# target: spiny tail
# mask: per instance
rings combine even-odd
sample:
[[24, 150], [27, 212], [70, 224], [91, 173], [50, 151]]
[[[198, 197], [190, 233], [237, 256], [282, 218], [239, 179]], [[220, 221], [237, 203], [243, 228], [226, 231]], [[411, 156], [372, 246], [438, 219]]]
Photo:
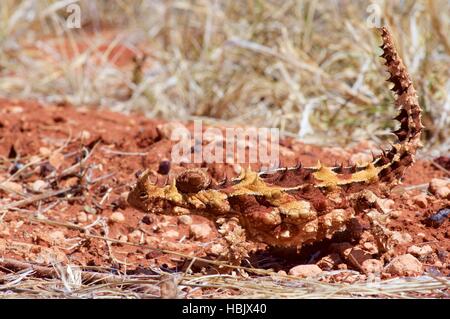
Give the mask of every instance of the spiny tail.
[[399, 111], [395, 119], [400, 122], [400, 128], [394, 132], [398, 139], [396, 143], [392, 146], [390, 150], [376, 157], [373, 162], [374, 166], [381, 169], [378, 174], [380, 181], [389, 184], [395, 184], [403, 175], [405, 169], [411, 165], [414, 161], [415, 154], [418, 148], [422, 146], [420, 141], [421, 131], [424, 128], [421, 121], [421, 114], [422, 110], [419, 104], [416, 92], [406, 68], [396, 50], [390, 33], [385, 27], [379, 28], [383, 42], [382, 46], [383, 52], [381, 56], [386, 60], [385, 64], [390, 75], [388, 81], [394, 84], [392, 90], [396, 95], [395, 100], [395, 104]]
[[[303, 167], [299, 165], [296, 167], [279, 169], [274, 172], [286, 172], [292, 170], [301, 170], [311, 173], [314, 178], [314, 185], [317, 187], [333, 187], [349, 185], [356, 183], [361, 183], [380, 182], [386, 186], [391, 187], [398, 183], [403, 175], [406, 168], [412, 165], [416, 151], [421, 146], [420, 137], [423, 126], [421, 122], [421, 110], [416, 93], [409, 75], [404, 65], [395, 48], [390, 32], [384, 27], [378, 29], [381, 33], [383, 44], [381, 47], [383, 51], [382, 57], [386, 60], [385, 65], [390, 75], [388, 81], [394, 84], [392, 91], [396, 94], [395, 101], [395, 105], [400, 113], [394, 118], [400, 122], [400, 128], [393, 132], [397, 137], [396, 143], [388, 150], [379, 155], [374, 157], [373, 161], [364, 165], [358, 165], [347, 167], [328, 167], [319, 163], [314, 167]], [[263, 175], [267, 172], [261, 172], [260, 175]]]

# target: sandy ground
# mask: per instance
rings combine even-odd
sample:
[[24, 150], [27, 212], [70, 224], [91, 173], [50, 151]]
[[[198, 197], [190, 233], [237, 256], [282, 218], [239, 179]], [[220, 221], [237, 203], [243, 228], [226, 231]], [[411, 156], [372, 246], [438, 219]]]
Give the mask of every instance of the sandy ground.
[[[190, 261], [180, 256], [164, 253], [154, 248], [170, 250], [187, 255], [205, 257], [205, 248], [221, 240], [213, 224], [201, 216], [193, 216], [192, 220], [171, 216], [160, 216], [142, 213], [127, 205], [126, 197], [136, 179], [136, 174], [147, 168], [158, 171], [162, 161], [169, 160], [172, 142], [168, 138], [172, 124], [135, 115], [128, 116], [103, 110], [76, 109], [66, 105], [43, 105], [30, 101], [0, 100], [0, 179], [3, 183], [0, 192], [0, 257], [52, 265], [58, 262], [87, 266], [103, 267], [132, 272], [143, 272], [154, 267], [176, 270], [183, 270]], [[316, 264], [323, 269], [352, 269], [365, 275], [360, 263], [367, 259], [379, 259], [383, 267], [397, 256], [410, 252], [421, 262], [424, 271], [437, 275], [449, 275], [450, 231], [448, 217], [442, 210], [450, 207], [449, 198], [439, 197], [428, 190], [432, 178], [447, 178], [446, 172], [429, 161], [418, 160], [407, 172], [402, 185], [396, 187], [390, 195], [389, 210], [394, 212], [387, 228], [397, 232], [398, 243], [388, 257], [381, 257], [368, 230], [368, 222], [366, 216], [358, 216], [357, 221], [361, 227], [361, 233], [355, 237], [343, 234], [325, 242], [305, 248], [298, 252], [264, 249], [244, 261], [243, 265], [288, 272], [293, 266], [306, 263]], [[321, 148], [290, 139], [282, 139], [281, 144], [282, 165], [294, 165], [298, 159], [306, 165], [315, 164], [317, 160], [332, 165], [337, 161], [364, 157], [373, 145], [366, 141], [351, 149]], [[215, 164], [209, 167], [212, 174], [219, 179], [225, 172], [229, 176], [236, 175], [236, 166]], [[190, 230], [192, 224], [202, 225], [208, 231], [203, 239], [196, 239]], [[436, 223], [429, 219], [441, 209], [442, 218]], [[355, 258], [345, 258], [348, 247], [357, 253]], [[438, 162], [448, 169], [448, 158], [440, 158]], [[169, 176], [184, 168], [172, 165]], [[394, 274], [383, 271], [380, 276], [389, 277]], [[200, 270], [205, 265], [194, 265], [194, 269]]]

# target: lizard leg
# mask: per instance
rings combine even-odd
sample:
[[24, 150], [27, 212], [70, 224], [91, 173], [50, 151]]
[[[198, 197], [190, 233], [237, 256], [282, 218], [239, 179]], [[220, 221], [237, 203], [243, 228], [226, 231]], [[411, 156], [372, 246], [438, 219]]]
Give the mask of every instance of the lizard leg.
[[241, 226], [239, 221], [237, 217], [233, 217], [229, 218], [220, 218], [215, 221], [219, 227], [218, 231], [222, 236], [226, 242], [227, 246], [226, 250], [223, 254], [227, 261], [229, 261], [233, 264], [239, 265], [243, 259], [248, 258], [251, 251], [254, 250], [252, 243], [247, 241], [245, 229]]

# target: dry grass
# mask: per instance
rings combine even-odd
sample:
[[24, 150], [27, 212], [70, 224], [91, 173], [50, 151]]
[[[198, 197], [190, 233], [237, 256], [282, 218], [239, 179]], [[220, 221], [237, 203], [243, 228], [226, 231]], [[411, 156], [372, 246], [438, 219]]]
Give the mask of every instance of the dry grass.
[[[258, 0], [236, 1], [144, 1], [80, 1], [83, 25], [81, 29], [67, 29], [65, 7], [74, 1], [3, 0], [0, 7], [0, 95], [15, 98], [35, 98], [49, 102], [68, 102], [75, 105], [106, 106], [122, 112], [141, 111], [152, 117], [188, 119], [201, 117], [207, 120], [279, 128], [284, 132], [311, 142], [344, 145], [363, 138], [383, 141], [392, 125], [391, 119], [395, 112], [391, 105], [393, 98], [384, 81], [386, 76], [375, 48], [381, 40], [367, 25], [369, 1], [266, 1]], [[426, 155], [448, 152], [450, 140], [450, 3], [444, 0], [411, 0], [402, 2], [388, 1], [372, 1], [380, 4], [382, 23], [390, 27], [419, 92], [426, 126]], [[191, 287], [190, 293], [194, 296], [196, 287], [208, 288], [212, 297], [229, 297], [230, 293], [245, 297], [307, 298], [312, 297], [390, 297], [448, 296], [449, 279], [426, 276], [412, 279], [397, 279], [372, 283], [328, 284], [315, 280], [302, 280], [266, 273], [257, 275], [213, 276], [174, 274], [180, 288]], [[160, 276], [137, 276], [121, 275], [114, 281], [84, 281], [77, 268], [69, 268], [72, 272], [59, 269], [56, 274], [45, 278], [35, 276], [35, 271], [25, 269], [0, 277], [0, 297], [109, 297], [126, 298], [159, 297]], [[143, 52], [149, 56], [142, 67], [117, 67], [107, 55], [118, 44], [122, 44], [139, 55]], [[109, 34], [113, 34], [104, 52], [97, 49]], [[75, 43], [85, 44], [88, 48], [81, 52]]]
[[[233, 298], [388, 298], [415, 298], [422, 297], [443, 298], [448, 297], [450, 282], [448, 278], [436, 277], [428, 275], [414, 278], [399, 278], [387, 280], [358, 281], [351, 283], [328, 283], [317, 279], [335, 276], [340, 273], [345, 278], [358, 275], [351, 271], [333, 271], [321, 273], [320, 278], [301, 279], [286, 275], [277, 274], [267, 270], [255, 270], [238, 267], [239, 274], [233, 273], [229, 275], [209, 275], [178, 273], [165, 273], [158, 269], [152, 269], [153, 275], [130, 275], [106, 273], [93, 270], [84, 270], [76, 266], [64, 266], [55, 265], [54, 268], [37, 266], [35, 270], [31, 264], [27, 269], [24, 262], [21, 270], [0, 277], [0, 298], [167, 298]], [[200, 288], [202, 292], [198, 295]], [[0, 259], [4, 264], [5, 260]]]

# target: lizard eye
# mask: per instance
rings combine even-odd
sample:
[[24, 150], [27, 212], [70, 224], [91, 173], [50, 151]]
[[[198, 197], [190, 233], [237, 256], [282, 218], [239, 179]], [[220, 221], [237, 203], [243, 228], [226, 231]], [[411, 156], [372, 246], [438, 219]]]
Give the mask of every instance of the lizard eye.
[[148, 194], [145, 192], [141, 192], [139, 195], [141, 199], [144, 199], [148, 197]]

